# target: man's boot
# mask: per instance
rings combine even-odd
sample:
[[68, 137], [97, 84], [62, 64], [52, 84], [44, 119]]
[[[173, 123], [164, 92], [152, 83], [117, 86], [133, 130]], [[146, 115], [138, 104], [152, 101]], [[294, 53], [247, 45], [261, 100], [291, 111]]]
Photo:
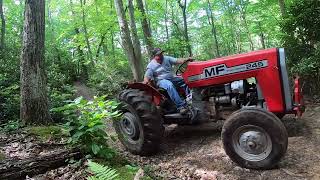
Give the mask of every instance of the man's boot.
[[188, 110], [188, 108], [186, 107], [182, 107], [179, 109], [179, 113], [183, 115], [187, 114]]

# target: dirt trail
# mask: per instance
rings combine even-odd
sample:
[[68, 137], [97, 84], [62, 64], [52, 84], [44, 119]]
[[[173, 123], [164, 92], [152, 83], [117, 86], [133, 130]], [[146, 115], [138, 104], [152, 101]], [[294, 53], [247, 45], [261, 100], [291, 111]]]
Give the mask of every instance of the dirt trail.
[[93, 91], [83, 83], [79, 81], [77, 81], [73, 83], [74, 86], [76, 90], [76, 95], [77, 97], [81, 96], [85, 99], [89, 100], [93, 100], [94, 94], [93, 96]]
[[171, 127], [166, 128], [166, 136], [161, 151], [158, 155], [150, 157], [145, 157], [135, 156], [123, 150], [122, 146], [118, 145], [122, 153], [130, 159], [140, 165], [150, 165], [159, 178], [168, 179], [199, 179], [200, 176], [204, 177], [206, 173], [208, 179], [250, 179], [254, 180], [281, 179], [299, 180], [306, 179], [320, 179], [320, 153], [319, 149], [320, 141], [320, 104], [309, 106], [305, 114], [302, 119], [298, 120], [291, 116], [286, 116], [283, 120], [288, 130], [289, 136], [289, 145], [287, 153], [285, 157], [280, 163], [278, 168], [272, 170], [264, 171], [244, 169], [238, 166], [230, 160], [223, 150], [220, 135], [220, 129], [222, 124], [218, 125], [208, 125], [196, 127]]

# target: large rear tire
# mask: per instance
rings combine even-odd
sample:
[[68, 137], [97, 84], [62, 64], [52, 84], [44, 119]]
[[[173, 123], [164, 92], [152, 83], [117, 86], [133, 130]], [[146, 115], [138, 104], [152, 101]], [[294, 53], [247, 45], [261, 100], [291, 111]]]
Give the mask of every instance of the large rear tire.
[[228, 156], [241, 167], [253, 169], [270, 169], [276, 166], [280, 160], [286, 153], [288, 142], [288, 135], [286, 129], [280, 119], [275, 115], [263, 109], [253, 108], [244, 108], [235, 112], [228, 118], [223, 127], [222, 132], [222, 139], [224, 148]]
[[119, 139], [121, 142], [131, 153], [141, 155], [151, 155], [155, 153], [159, 150], [159, 146], [164, 132], [163, 121], [156, 107], [152, 101], [151, 97], [143, 91], [135, 89], [126, 89], [119, 94], [118, 98], [121, 103], [121, 110], [123, 113], [123, 117], [119, 120], [115, 120], [113, 123]]

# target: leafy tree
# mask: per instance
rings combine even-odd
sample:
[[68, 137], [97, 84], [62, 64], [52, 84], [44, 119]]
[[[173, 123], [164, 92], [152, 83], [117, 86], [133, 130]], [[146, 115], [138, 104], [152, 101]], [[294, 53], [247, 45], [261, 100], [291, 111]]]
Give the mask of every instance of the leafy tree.
[[288, 8], [288, 14], [286, 17], [282, 26], [283, 32], [284, 32], [283, 37], [284, 46], [287, 47], [287, 54], [292, 73], [300, 75], [304, 78], [306, 83], [304, 88], [307, 93], [317, 93], [320, 86], [320, 47], [319, 49], [320, 41], [320, 35], [319, 31], [320, 25], [320, 19], [319, 15], [320, 11], [320, 2], [316, 0], [307, 1], [297, 0], [293, 5]]

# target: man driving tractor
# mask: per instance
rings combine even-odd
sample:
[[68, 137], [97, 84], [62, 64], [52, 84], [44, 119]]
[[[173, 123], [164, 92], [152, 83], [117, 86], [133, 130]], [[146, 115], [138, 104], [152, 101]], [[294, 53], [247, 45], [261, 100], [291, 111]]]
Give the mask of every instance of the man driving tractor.
[[178, 92], [175, 87], [177, 86], [183, 88], [187, 96], [191, 92], [185, 83], [182, 77], [174, 76], [172, 72], [172, 65], [182, 64], [187, 61], [193, 60], [191, 57], [185, 58], [176, 58], [168, 56], [163, 56], [164, 52], [159, 48], [155, 48], [152, 53], [153, 56], [152, 59], [147, 66], [146, 72], [144, 78], [144, 83], [147, 84], [151, 83], [153, 80], [157, 86], [166, 90], [171, 99], [175, 104], [178, 110], [182, 114], [186, 114], [188, 111], [187, 104], [185, 100], [181, 98]]

